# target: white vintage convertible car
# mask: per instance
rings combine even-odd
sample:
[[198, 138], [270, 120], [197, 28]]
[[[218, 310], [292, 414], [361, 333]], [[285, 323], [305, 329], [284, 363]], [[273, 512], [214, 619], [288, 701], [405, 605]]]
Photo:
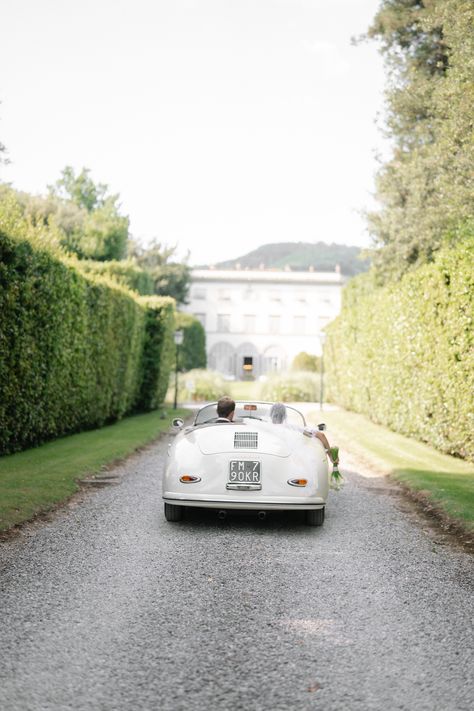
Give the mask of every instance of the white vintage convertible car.
[[224, 518], [230, 509], [255, 510], [260, 518], [265, 518], [266, 512], [272, 510], [303, 510], [307, 525], [322, 526], [329, 487], [329, 466], [324, 446], [306, 427], [305, 418], [297, 409], [287, 406], [287, 424], [274, 424], [268, 419], [272, 403], [237, 401], [234, 422], [217, 422], [216, 403], [209, 404], [199, 410], [192, 425], [184, 426], [183, 420], [175, 419], [172, 424], [179, 430], [173, 443], [169, 445], [167, 465], [163, 481], [163, 495], [165, 514], [167, 521], [180, 521], [186, 507], [202, 507], [218, 509], [220, 518]]

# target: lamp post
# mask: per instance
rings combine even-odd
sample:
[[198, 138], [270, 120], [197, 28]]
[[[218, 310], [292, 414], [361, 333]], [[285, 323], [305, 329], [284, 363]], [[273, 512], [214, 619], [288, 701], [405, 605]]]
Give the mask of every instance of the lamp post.
[[321, 349], [320, 377], [320, 410], [323, 410], [324, 388], [324, 345], [326, 338], [326, 334], [323, 332], [319, 332], [319, 337]]
[[174, 403], [174, 409], [177, 410], [178, 388], [178, 378], [179, 356], [179, 348], [183, 341], [183, 330], [178, 330], [174, 332], [174, 342], [176, 346], [175, 374], [175, 380]]

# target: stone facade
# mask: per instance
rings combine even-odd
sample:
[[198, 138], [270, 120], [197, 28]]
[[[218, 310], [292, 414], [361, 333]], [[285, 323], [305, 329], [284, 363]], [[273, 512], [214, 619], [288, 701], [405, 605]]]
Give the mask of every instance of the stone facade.
[[192, 275], [189, 303], [183, 309], [196, 316], [205, 328], [207, 343], [208, 367], [239, 379], [246, 377], [258, 377], [272, 371], [284, 370], [290, 366], [295, 355], [302, 351], [317, 354], [322, 350], [318, 333], [339, 313], [344, 277], [338, 272], [303, 272], [260, 270], [240, 270], [194, 269]]

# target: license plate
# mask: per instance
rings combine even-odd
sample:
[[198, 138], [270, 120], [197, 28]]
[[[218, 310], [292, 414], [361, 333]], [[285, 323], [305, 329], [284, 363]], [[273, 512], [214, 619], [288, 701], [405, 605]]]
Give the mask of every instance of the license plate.
[[260, 462], [251, 460], [230, 460], [229, 483], [234, 484], [261, 484], [261, 475]]

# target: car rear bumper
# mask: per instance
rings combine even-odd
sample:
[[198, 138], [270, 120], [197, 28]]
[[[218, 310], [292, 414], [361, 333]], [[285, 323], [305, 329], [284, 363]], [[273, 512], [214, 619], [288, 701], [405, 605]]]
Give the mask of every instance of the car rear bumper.
[[295, 498], [288, 499], [285, 497], [270, 497], [259, 500], [251, 500], [240, 497], [225, 497], [221, 498], [208, 496], [198, 496], [190, 498], [183, 495], [166, 492], [163, 496], [163, 501], [170, 504], [201, 508], [235, 509], [248, 510], [314, 510], [323, 508], [326, 503], [324, 499], [320, 497], [305, 498], [295, 502]]

